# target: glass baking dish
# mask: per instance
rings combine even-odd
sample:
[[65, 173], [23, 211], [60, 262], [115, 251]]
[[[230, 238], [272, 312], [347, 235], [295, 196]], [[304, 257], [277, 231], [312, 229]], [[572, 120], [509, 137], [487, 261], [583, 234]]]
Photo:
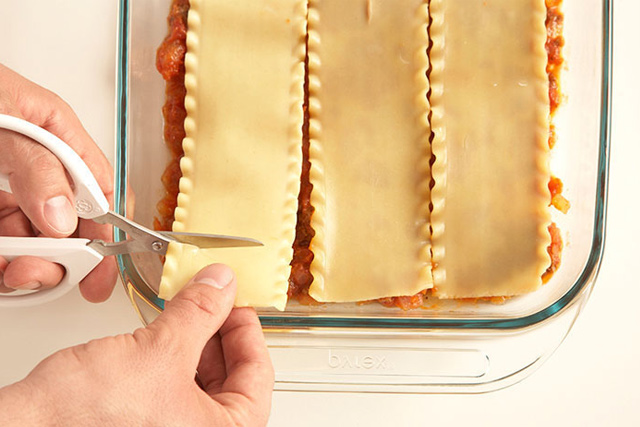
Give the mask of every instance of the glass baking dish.
[[[290, 302], [285, 312], [265, 309], [259, 311], [276, 370], [276, 388], [282, 390], [420, 392], [482, 392], [504, 387], [523, 379], [545, 360], [565, 337], [589, 296], [599, 268], [604, 246], [609, 149], [612, 0], [564, 0], [565, 28], [565, 68], [562, 74], [562, 90], [565, 98], [555, 118], [558, 142], [552, 153], [551, 170], [564, 181], [564, 194], [573, 204], [567, 215], [553, 213], [553, 219], [561, 229], [564, 243], [562, 265], [550, 281], [537, 292], [508, 300], [502, 304], [486, 302], [436, 301], [431, 308], [405, 311], [383, 307], [377, 304], [330, 304], [309, 307]], [[151, 227], [156, 204], [164, 194], [160, 178], [170, 157], [163, 144], [161, 107], [164, 101], [164, 82], [155, 68], [155, 52], [166, 34], [169, 0], [121, 0], [119, 15], [119, 50], [117, 81], [116, 210], [124, 215], [135, 192], [135, 220]], [[143, 322], [148, 323], [162, 310], [163, 301], [156, 297], [162, 265], [159, 258], [150, 254], [119, 255], [118, 264], [127, 293]], [[116, 229], [116, 241], [126, 237]]]

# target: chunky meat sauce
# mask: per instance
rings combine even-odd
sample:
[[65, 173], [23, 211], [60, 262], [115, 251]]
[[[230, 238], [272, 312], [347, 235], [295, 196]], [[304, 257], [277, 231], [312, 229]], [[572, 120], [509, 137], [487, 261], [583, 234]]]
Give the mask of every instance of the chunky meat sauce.
[[185, 70], [184, 61], [186, 50], [187, 18], [189, 7], [189, 0], [173, 0], [168, 18], [169, 32], [157, 52], [156, 61], [156, 67], [166, 82], [165, 95], [165, 103], [162, 110], [164, 119], [164, 141], [171, 154], [171, 160], [162, 177], [162, 182], [165, 189], [165, 195], [157, 205], [158, 215], [154, 220], [154, 227], [158, 230], [171, 230], [171, 226], [174, 219], [174, 210], [177, 205], [178, 185], [181, 174], [179, 163], [183, 155], [182, 142], [185, 135], [183, 124], [187, 114], [184, 104], [186, 89], [184, 83]]
[[[560, 74], [564, 61], [562, 54], [562, 49], [564, 45], [563, 31], [564, 17], [561, 11], [562, 0], [546, 0], [547, 14], [546, 21], [547, 35], [546, 48], [548, 60], [546, 69], [549, 81], [550, 117], [553, 118], [561, 101]], [[553, 222], [549, 227], [551, 242], [547, 250], [551, 259], [551, 263], [542, 277], [544, 283], [548, 282], [560, 265], [563, 243], [559, 228]], [[549, 183], [550, 204], [565, 214], [570, 206], [569, 201], [562, 196], [563, 185], [560, 179], [552, 176]], [[551, 149], [555, 146], [556, 140], [555, 126], [551, 124], [549, 131], [549, 145]]]

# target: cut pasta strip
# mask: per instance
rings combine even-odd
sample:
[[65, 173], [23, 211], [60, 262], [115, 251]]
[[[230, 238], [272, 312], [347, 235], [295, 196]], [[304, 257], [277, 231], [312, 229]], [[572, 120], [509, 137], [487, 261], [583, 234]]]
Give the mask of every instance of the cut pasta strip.
[[541, 277], [550, 262], [546, 249], [549, 243], [549, 192], [546, 186], [549, 180], [548, 157], [549, 103], [545, 43], [545, 0], [516, 0], [458, 1], [432, 0], [430, 4], [432, 48], [430, 54], [432, 70], [430, 74], [434, 163], [432, 170], [435, 185], [432, 191], [432, 242], [435, 295], [445, 298], [484, 297], [522, 294], [537, 289], [541, 284]]
[[314, 278], [309, 294], [318, 301], [329, 302], [361, 301], [384, 297], [414, 294], [431, 287], [429, 244], [429, 135], [427, 90], [428, 7], [425, 0], [311, 0], [309, 6], [309, 42], [310, 179], [313, 186], [311, 201], [316, 210], [311, 220], [316, 234], [310, 245], [315, 257], [310, 267]]
[[173, 230], [234, 235], [252, 237], [264, 243], [264, 247], [202, 250], [172, 244], [167, 255], [160, 288], [160, 298], [170, 299], [194, 273], [208, 263], [221, 262], [230, 265], [236, 271], [238, 286], [236, 306], [273, 306], [281, 310], [285, 308], [296, 220], [297, 199], [300, 178], [304, 90], [304, 70], [307, 4], [305, 0], [257, 0], [247, 1], [191, 0], [188, 23], [185, 85], [187, 89], [184, 149], [185, 155], [181, 162], [182, 176]]

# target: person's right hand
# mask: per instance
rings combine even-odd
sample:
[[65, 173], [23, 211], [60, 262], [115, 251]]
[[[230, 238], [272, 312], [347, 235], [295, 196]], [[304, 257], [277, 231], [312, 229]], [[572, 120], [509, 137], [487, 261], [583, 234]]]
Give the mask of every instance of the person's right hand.
[[[57, 158], [43, 146], [20, 134], [0, 129], [0, 172], [8, 176], [13, 194], [0, 191], [0, 236], [29, 237], [41, 236], [62, 238], [72, 236], [112, 241], [111, 226], [98, 224], [90, 220], [78, 220], [74, 205], [74, 198], [71, 186], [63, 166]], [[88, 134], [69, 105], [56, 95], [26, 79], [0, 64], [0, 113], [24, 119], [49, 131], [71, 146], [80, 156], [91, 170], [108, 200], [112, 203], [113, 193], [113, 171], [106, 158]], [[64, 269], [59, 265], [33, 257], [18, 257], [10, 263], [0, 256], [0, 293], [12, 292], [17, 289], [27, 290], [51, 288], [59, 283], [64, 274]], [[115, 260], [111, 257], [106, 257], [80, 284], [80, 290], [85, 299], [95, 303], [106, 300], [112, 292], [117, 276]]]
[[[202, 270], [168, 303], [165, 311], [150, 325], [133, 333], [101, 339], [57, 352], [40, 363], [24, 380], [0, 390], [0, 410], [3, 426], [46, 425], [103, 425], [230, 426], [260, 426], [266, 424], [270, 412], [274, 373], [259, 320], [253, 308], [232, 308], [235, 297], [236, 283], [233, 272], [225, 265], [215, 264]], [[194, 380], [197, 369], [199, 384]]]

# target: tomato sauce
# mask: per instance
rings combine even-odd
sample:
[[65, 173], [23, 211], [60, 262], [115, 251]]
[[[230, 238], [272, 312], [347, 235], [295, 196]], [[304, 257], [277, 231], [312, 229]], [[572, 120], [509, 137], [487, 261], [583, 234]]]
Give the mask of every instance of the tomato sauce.
[[[560, 74], [564, 61], [562, 51], [564, 44], [563, 32], [564, 16], [561, 11], [562, 0], [546, 0], [547, 14], [545, 23], [547, 30], [546, 48], [548, 60], [546, 70], [549, 82], [550, 116], [552, 120], [561, 101]], [[551, 238], [551, 242], [547, 249], [551, 260], [550, 265], [542, 277], [543, 283], [547, 283], [560, 266], [563, 243], [559, 228], [553, 222], [548, 228]], [[569, 201], [562, 196], [563, 185], [560, 179], [552, 176], [549, 182], [550, 204], [563, 213], [567, 213], [570, 206]], [[556, 143], [556, 137], [555, 126], [551, 123], [549, 131], [549, 146], [552, 150]]]
[[562, 54], [562, 49], [564, 45], [563, 30], [564, 16], [559, 8], [563, 0], [546, 0], [547, 12], [546, 23], [547, 32], [546, 49], [548, 58], [546, 70], [549, 78], [549, 88], [550, 110], [552, 116], [561, 102], [561, 93], [559, 83], [559, 77], [561, 68], [564, 62]]
[[179, 163], [183, 155], [182, 143], [185, 133], [183, 124], [187, 114], [184, 104], [186, 89], [184, 83], [185, 70], [184, 59], [186, 51], [187, 17], [189, 6], [189, 0], [173, 0], [168, 18], [169, 32], [159, 48], [156, 57], [156, 67], [166, 82], [165, 93], [165, 101], [162, 111], [164, 119], [164, 140], [171, 156], [170, 162], [161, 178], [165, 191], [164, 197], [157, 204], [158, 215], [154, 220], [154, 228], [158, 230], [170, 230], [174, 219], [174, 211], [177, 205], [177, 198], [179, 191], [178, 185], [181, 174]]
[[560, 266], [561, 260], [561, 254], [563, 247], [562, 236], [561, 238], [560, 230], [555, 223], [551, 223], [548, 228], [551, 238], [551, 244], [548, 246], [547, 251], [551, 259], [551, 264], [543, 274], [542, 279], [543, 283], [547, 283]]
[[311, 224], [311, 219], [314, 209], [310, 201], [311, 192], [313, 188], [309, 174], [310, 169], [309, 152], [310, 141], [309, 136], [309, 122], [310, 118], [308, 108], [308, 60], [305, 58], [305, 78], [304, 87], [305, 99], [303, 107], [304, 115], [302, 150], [303, 159], [302, 166], [300, 192], [298, 198], [296, 233], [293, 248], [293, 258], [291, 264], [291, 273], [289, 279], [289, 285], [288, 296], [295, 298], [303, 304], [312, 304], [317, 303], [308, 293], [309, 288], [314, 279], [309, 269], [314, 256], [310, 248], [310, 243], [315, 234]]

